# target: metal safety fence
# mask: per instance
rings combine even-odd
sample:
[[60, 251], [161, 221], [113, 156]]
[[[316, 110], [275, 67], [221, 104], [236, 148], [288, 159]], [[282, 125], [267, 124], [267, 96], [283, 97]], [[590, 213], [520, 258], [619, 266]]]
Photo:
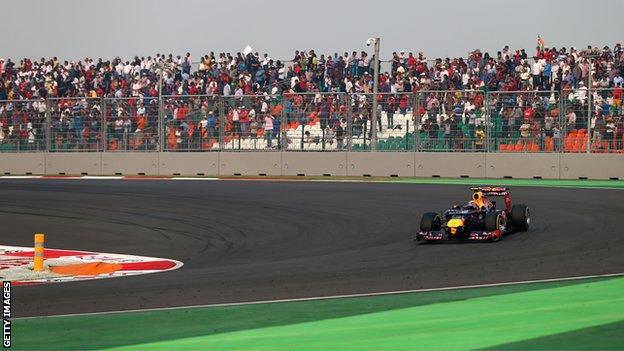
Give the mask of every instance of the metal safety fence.
[[48, 149], [46, 142], [50, 138], [46, 135], [47, 127], [46, 119], [47, 103], [44, 99], [39, 100], [27, 100], [5, 101], [0, 102], [0, 151], [7, 152], [27, 152], [44, 151]]
[[418, 102], [415, 121], [418, 131], [415, 144], [418, 151], [445, 151], [449, 150], [462, 151], [485, 151], [487, 147], [486, 133], [487, 129], [487, 116], [485, 106], [485, 94], [480, 91], [433, 91], [429, 92], [421, 92], [418, 96]]
[[158, 126], [159, 116], [157, 99], [131, 98], [122, 98], [120, 99], [105, 99], [103, 113], [103, 142], [107, 151], [156, 151], [159, 141]]
[[533, 91], [516, 91], [512, 92], [492, 92], [487, 94], [486, 103], [487, 129], [487, 147], [488, 151], [511, 152], [560, 152], [562, 143], [563, 125], [560, 111], [561, 107], [560, 93], [555, 92]]
[[65, 98], [61, 99], [47, 99], [47, 109], [44, 113], [49, 121], [49, 132], [44, 134], [49, 135], [47, 146], [49, 151], [100, 151], [104, 150], [104, 138], [105, 124], [103, 118], [103, 100], [96, 98]]
[[563, 152], [572, 153], [624, 153], [624, 130], [622, 104], [622, 95], [623, 89], [619, 87], [614, 89], [593, 89], [589, 90], [584, 87], [576, 89], [563, 91], [562, 113], [564, 128]]
[[89, 152], [102, 151], [117, 152], [284, 151], [300, 152], [311, 151], [365, 151], [468, 152], [621, 153], [624, 149], [624, 132], [621, 89], [581, 89], [554, 91], [423, 91], [415, 93], [298, 93], [228, 96], [204, 95], [165, 95], [161, 98], [151, 97], [99, 98], [60, 98], [0, 101], [0, 152]]
[[220, 141], [223, 128], [221, 114], [223, 110], [223, 101], [215, 96], [164, 96], [162, 104], [163, 114], [160, 131], [163, 151], [203, 151], [218, 150], [222, 147]]

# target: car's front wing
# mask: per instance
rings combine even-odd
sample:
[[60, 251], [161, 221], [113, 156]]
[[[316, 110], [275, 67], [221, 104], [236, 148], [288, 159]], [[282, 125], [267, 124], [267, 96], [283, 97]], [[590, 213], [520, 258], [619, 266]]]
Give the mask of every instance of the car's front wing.
[[455, 240], [478, 241], [487, 241], [491, 240], [493, 241], [497, 240], [501, 238], [502, 234], [500, 230], [488, 231], [472, 231], [470, 234], [457, 237], [449, 235], [446, 231], [442, 230], [437, 231], [421, 231], [416, 234], [415, 241], [448, 241]]

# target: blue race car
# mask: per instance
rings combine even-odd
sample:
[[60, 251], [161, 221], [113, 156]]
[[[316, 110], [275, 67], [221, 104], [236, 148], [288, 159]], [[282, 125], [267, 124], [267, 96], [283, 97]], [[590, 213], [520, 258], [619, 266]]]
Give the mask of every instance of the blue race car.
[[[462, 206], [457, 205], [441, 214], [430, 212], [424, 214], [421, 219], [420, 230], [416, 235], [415, 240], [427, 242], [457, 240], [482, 241], [498, 241], [505, 234], [512, 231], [527, 231], [530, 224], [530, 212], [528, 206], [521, 204], [512, 205], [509, 189], [504, 187], [476, 187], [471, 189], [473, 193], [471, 201]], [[499, 209], [495, 201], [491, 201], [489, 197], [504, 197], [505, 205], [504, 209]]]

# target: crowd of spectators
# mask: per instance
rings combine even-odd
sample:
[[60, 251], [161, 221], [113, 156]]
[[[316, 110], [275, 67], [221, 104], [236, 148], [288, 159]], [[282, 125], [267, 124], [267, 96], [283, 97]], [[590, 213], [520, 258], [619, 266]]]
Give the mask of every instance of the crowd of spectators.
[[[319, 120], [324, 140], [328, 135], [344, 148], [343, 135], [366, 135], [371, 116], [372, 70], [376, 60], [364, 51], [339, 54], [318, 54], [313, 50], [297, 50], [289, 61], [273, 60], [268, 54], [250, 53], [209, 53], [194, 61], [189, 52], [179, 56], [159, 54], [131, 59], [61, 61], [57, 58], [33, 60], [25, 58], [17, 62], [0, 58], [0, 143], [14, 144], [26, 149], [115, 148], [154, 150], [157, 146], [160, 82], [162, 86], [164, 117], [163, 128], [168, 147], [209, 148], [220, 134], [233, 138], [264, 137], [267, 147], [274, 147], [273, 138], [280, 139], [282, 129]], [[531, 56], [525, 49], [513, 50], [506, 46], [494, 56], [476, 49], [466, 57], [429, 59], [422, 53], [393, 52], [391, 59], [381, 63], [378, 100], [385, 119], [386, 133], [405, 126], [395, 125], [392, 117], [409, 113], [420, 137], [429, 140], [443, 140], [446, 148], [467, 148], [465, 141], [471, 140], [470, 149], [484, 148], [485, 115], [492, 116], [492, 130], [501, 138], [524, 140], [538, 139], [543, 150], [546, 137], [561, 141], [563, 130], [591, 129], [591, 138], [597, 140], [608, 139], [622, 143], [622, 86], [624, 82], [624, 50], [619, 43], [613, 47], [555, 48], [538, 47]], [[483, 92], [510, 92], [496, 97], [494, 102], [485, 107]], [[345, 93], [356, 94], [348, 101], [340, 101], [336, 94], [319, 98], [319, 93]], [[50, 112], [50, 146], [45, 145], [46, 110]], [[318, 140], [318, 136], [302, 134], [302, 141]], [[418, 103], [404, 93], [421, 93]], [[234, 102], [223, 104], [214, 96], [223, 96]], [[287, 117], [283, 127], [277, 114], [283, 111]], [[217, 120], [221, 112], [228, 117], [223, 124]], [[588, 94], [593, 94], [592, 107], [587, 106]], [[378, 131], [384, 132], [379, 118]]]

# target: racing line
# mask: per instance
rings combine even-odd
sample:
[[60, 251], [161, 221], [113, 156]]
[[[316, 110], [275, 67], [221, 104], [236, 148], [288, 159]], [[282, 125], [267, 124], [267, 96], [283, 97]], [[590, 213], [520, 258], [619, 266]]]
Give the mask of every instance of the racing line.
[[624, 271], [623, 240], [618, 223], [623, 209], [621, 191], [561, 188], [511, 187], [512, 201], [529, 205], [532, 213], [532, 227], [529, 232], [512, 234], [495, 243], [444, 244], [422, 245], [411, 242], [422, 212], [440, 211], [455, 203], [468, 201], [470, 193], [465, 185], [434, 185], [379, 183], [288, 182], [264, 181], [191, 182], [98, 180], [3, 179], [0, 183], [0, 220], [3, 224], [2, 241], [4, 245], [31, 246], [33, 232], [45, 232], [47, 247], [172, 258], [184, 262], [183, 268], [166, 273], [110, 279], [18, 287], [13, 297], [15, 317], [67, 314], [286, 299], [296, 299], [467, 286], [618, 273]]

